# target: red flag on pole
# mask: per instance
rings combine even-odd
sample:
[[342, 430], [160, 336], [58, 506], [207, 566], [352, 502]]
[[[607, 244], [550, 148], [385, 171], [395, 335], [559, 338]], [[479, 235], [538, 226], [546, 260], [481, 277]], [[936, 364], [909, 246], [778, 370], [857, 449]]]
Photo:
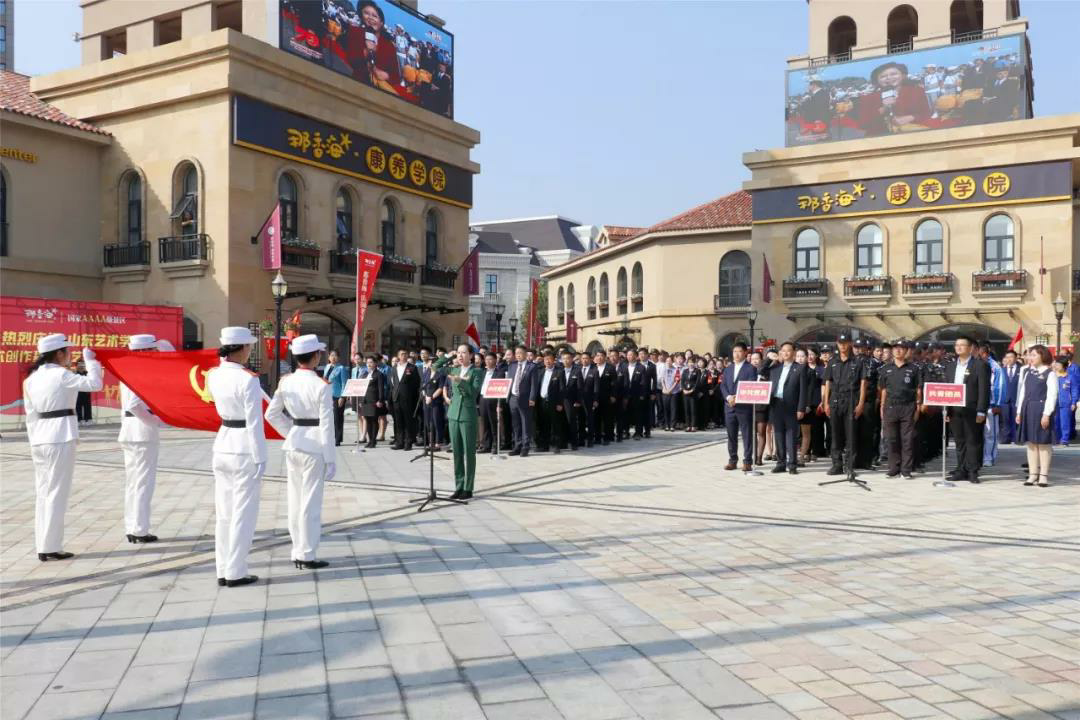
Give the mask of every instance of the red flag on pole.
[[476, 352], [480, 350], [481, 346], [478, 332], [474, 323], [470, 322], [465, 331], [466, 338], [473, 351]]
[[475, 247], [468, 255], [459, 270], [462, 277], [462, 293], [467, 296], [479, 294], [479, 247]]
[[577, 342], [578, 336], [578, 326], [572, 313], [567, 313], [566, 334], [566, 342], [569, 344], [573, 344]]
[[262, 246], [263, 268], [267, 270], [276, 270], [281, 268], [281, 204], [276, 204], [274, 209], [264, 223], [258, 234], [258, 241]]
[[532, 347], [538, 338], [537, 315], [537, 307], [539, 291], [539, 281], [536, 279], [531, 279], [531, 299], [529, 316], [527, 320], [527, 344]]
[[362, 250], [358, 250], [356, 255], [357, 259], [356, 304], [356, 315], [351, 344], [351, 354], [357, 353], [360, 346], [359, 339], [366, 312], [366, 308], [371, 298], [383, 258], [381, 254]]
[[[116, 349], [100, 349], [95, 352], [103, 365], [145, 402], [150, 409], [165, 423], [174, 427], [215, 432], [220, 426], [221, 422], [206, 386], [206, 373], [220, 364], [215, 350], [168, 352], [134, 352]], [[265, 436], [270, 439], [283, 439], [269, 423], [265, 423]], [[263, 400], [264, 411], [270, 399], [264, 393]]]
[[1021, 324], [1009, 345], [1007, 350], [1013, 350], [1016, 345], [1022, 341], [1023, 337], [1023, 329]]
[[771, 293], [772, 279], [767, 259], [763, 252], [764, 265], [763, 263], [763, 278], [762, 297], [764, 303], [771, 303]]

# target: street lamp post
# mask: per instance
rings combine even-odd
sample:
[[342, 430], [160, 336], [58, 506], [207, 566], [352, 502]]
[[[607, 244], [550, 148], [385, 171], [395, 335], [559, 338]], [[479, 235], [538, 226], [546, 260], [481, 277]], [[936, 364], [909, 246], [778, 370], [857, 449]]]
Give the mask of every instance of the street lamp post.
[[282, 305], [288, 290], [287, 282], [279, 270], [276, 276], [271, 283], [271, 288], [274, 299], [276, 310], [273, 380], [273, 386], [276, 391], [280, 377], [280, 341], [282, 333]]
[[496, 347], [497, 351], [501, 351], [501, 325], [503, 314], [505, 310], [505, 305], [501, 303], [494, 303], [493, 308], [494, 314], [496, 318], [497, 329], [496, 334]]
[[746, 315], [749, 326], [749, 344], [751, 354], [754, 350], [755, 345], [754, 342], [754, 331], [757, 315], [757, 311], [752, 309], [748, 310]]
[[1062, 343], [1062, 323], [1064, 315], [1066, 303], [1059, 291], [1056, 298], [1053, 302], [1056, 320], [1056, 349], [1055, 354], [1061, 355], [1062, 351], [1061, 349]]
[[516, 345], [516, 330], [518, 322], [517, 318], [516, 314], [512, 314], [508, 321], [510, 326], [511, 334], [510, 345], [512, 346]]

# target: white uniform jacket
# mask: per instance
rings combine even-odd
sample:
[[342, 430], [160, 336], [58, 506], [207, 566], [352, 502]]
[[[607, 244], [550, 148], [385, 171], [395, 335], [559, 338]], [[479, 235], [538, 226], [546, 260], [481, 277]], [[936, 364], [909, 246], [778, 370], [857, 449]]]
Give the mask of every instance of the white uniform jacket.
[[[24, 382], [24, 406], [27, 418], [28, 438], [31, 445], [68, 442], [79, 439], [78, 426], [74, 410], [79, 392], [97, 392], [103, 389], [103, 367], [97, 360], [86, 360], [87, 375], [83, 376], [53, 363], [44, 364]], [[40, 418], [41, 413], [71, 409], [73, 414], [50, 418]]]
[[159, 429], [163, 424], [159, 418], [153, 414], [145, 403], [124, 384], [120, 383], [121, 410], [122, 410], [121, 426], [118, 438], [118, 442], [159, 442]]
[[259, 380], [242, 365], [223, 360], [218, 367], [208, 371], [206, 386], [212, 397], [218, 414], [224, 421], [244, 421], [244, 427], [228, 427], [223, 424], [217, 434], [213, 448], [214, 453], [241, 455], [250, 454], [253, 463], [266, 463], [267, 455], [262, 407], [263, 395]]
[[[285, 451], [296, 450], [322, 457], [326, 463], [336, 463], [332, 387], [313, 371], [302, 368], [282, 378], [278, 388], [265, 413], [266, 420], [286, 437], [283, 447]], [[319, 425], [296, 425], [294, 419], [317, 420]]]

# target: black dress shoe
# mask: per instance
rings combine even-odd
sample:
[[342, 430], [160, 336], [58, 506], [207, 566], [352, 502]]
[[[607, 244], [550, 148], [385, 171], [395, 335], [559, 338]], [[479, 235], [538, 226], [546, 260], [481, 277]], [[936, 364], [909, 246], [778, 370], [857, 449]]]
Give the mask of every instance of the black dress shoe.
[[471, 491], [463, 491], [460, 497], [460, 499], [462, 499], [467, 500], [472, 498], [473, 496], [473, 492]]
[[605, 439], [605, 440], [602, 441], [602, 445], [604, 446], [608, 446], [610, 443], [610, 441]]
[[843, 468], [838, 466], [831, 466], [825, 475], [834, 476], [845, 474]]
[[295, 560], [294, 564], [297, 569], [304, 569], [311, 570], [323, 568], [329, 566], [329, 562], [325, 561], [315, 560], [311, 561]]
[[38, 557], [39, 561], [44, 562], [51, 559], [58, 560], [63, 560], [68, 559], [74, 556], [74, 554], [69, 552], [59, 551], [61, 552], [43, 553], [38, 553]]
[[798, 471], [796, 467], [792, 467], [788, 469], [788, 473], [792, 475], [797, 475]]
[[555, 447], [553, 450], [553, 454], [559, 454], [561, 453], [561, 449], [559, 447]]
[[885, 476], [887, 478], [894, 478], [900, 476], [900, 472], [887, 472]]
[[522, 449], [520, 452], [520, 457], [527, 457], [529, 454], [529, 450], [527, 449]]
[[772, 473], [781, 473], [785, 472], [787, 468], [786, 467], [785, 465], [777, 465], [773, 468]]
[[390, 446], [392, 450], [399, 450], [403, 449], [403, 446], [395, 444]]
[[227, 582], [225, 578], [217, 578], [217, 582], [218, 586], [222, 587], [226, 586], [226, 582]]
[[129, 534], [127, 536], [129, 543], [146, 543], [157, 542], [159, 538], [155, 535], [151, 534], [140, 536]]
[[461, 499], [464, 490], [460, 489], [456, 489], [454, 493], [449, 496], [451, 500]]
[[521, 454], [521, 450], [519, 448], [515, 448], [510, 451], [509, 451], [508, 455], [513, 456], [517, 456]]
[[973, 484], [979, 484], [982, 482], [981, 481], [977, 475], [971, 475], [967, 477], [967, 480]]
[[252, 575], [248, 575], [241, 578], [225, 581], [225, 585], [230, 588], [252, 584], [258, 581], [258, 576]]

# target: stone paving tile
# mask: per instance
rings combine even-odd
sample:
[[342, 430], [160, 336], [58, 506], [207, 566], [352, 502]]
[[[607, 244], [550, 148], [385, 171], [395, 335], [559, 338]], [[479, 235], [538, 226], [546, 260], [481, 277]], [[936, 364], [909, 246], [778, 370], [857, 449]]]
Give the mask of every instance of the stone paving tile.
[[668, 720], [673, 717], [682, 720], [708, 720], [716, 717], [712, 712], [693, 697], [684, 689], [676, 685], [665, 685], [635, 689], [620, 690], [621, 697], [636, 713], [647, 720]]
[[465, 678], [475, 690], [481, 703], [486, 707], [491, 704], [508, 703], [516, 701], [543, 698], [544, 694], [532, 676], [515, 657], [503, 657], [499, 658], [467, 661], [461, 664]]
[[428, 685], [420, 687], [406, 687], [404, 691], [407, 714], [411, 717], [435, 720], [485, 720], [485, 716], [479, 705], [467, 686], [461, 683], [450, 683], [439, 685]]
[[122, 680], [109, 701], [108, 708], [109, 712], [119, 712], [179, 706], [183, 700], [193, 662], [129, 667]]
[[257, 682], [257, 677], [243, 677], [232, 679], [189, 683], [179, 715], [180, 720], [240, 720], [252, 717], [255, 710]]
[[540, 674], [536, 679], [552, 702], [565, 717], [577, 720], [614, 720], [618, 718], [632, 717], [636, 714], [602, 678], [591, 670], [582, 671]]
[[564, 720], [564, 717], [549, 700], [543, 699], [527, 700], [489, 705], [485, 703], [482, 707], [487, 720]]
[[331, 670], [327, 673], [331, 708], [335, 717], [349, 717], [359, 715], [370, 715], [383, 716], [403, 710], [402, 698], [393, 672], [389, 666], [341, 670]]
[[318, 694], [286, 697], [258, 698], [255, 709], [255, 720], [327, 720], [331, 717], [328, 696], [324, 693]]
[[41, 696], [26, 716], [26, 720], [96, 720], [100, 717], [109, 701], [111, 690], [85, 690], [66, 693], [47, 693]]

